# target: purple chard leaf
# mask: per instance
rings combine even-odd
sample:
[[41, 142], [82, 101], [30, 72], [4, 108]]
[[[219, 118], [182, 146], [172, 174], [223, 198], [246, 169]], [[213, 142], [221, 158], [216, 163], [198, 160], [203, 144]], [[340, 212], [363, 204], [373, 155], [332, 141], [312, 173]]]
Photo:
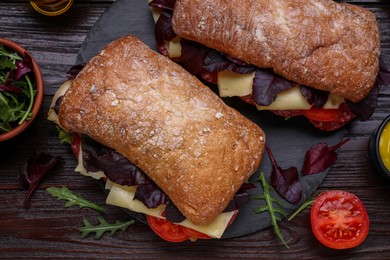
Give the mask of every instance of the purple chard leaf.
[[305, 175], [310, 175], [322, 172], [333, 165], [337, 158], [337, 155], [335, 151], [351, 139], [348, 138], [343, 141], [329, 148], [326, 143], [322, 142], [316, 144], [311, 147], [306, 153], [304, 164], [302, 172]]
[[269, 147], [267, 145], [266, 149], [268, 154], [270, 158], [273, 169], [271, 173], [271, 182], [273, 187], [279, 194], [281, 196], [289, 202], [293, 204], [297, 203], [301, 200], [302, 194], [302, 187], [299, 179], [297, 167], [291, 167], [287, 169], [282, 169], [277, 163]]
[[29, 189], [28, 193], [24, 201], [23, 206], [27, 206], [27, 205], [32, 194], [38, 185], [41, 181], [50, 171], [56, 164], [63, 159], [59, 156], [53, 156], [49, 154], [41, 152], [35, 152], [19, 170], [18, 178], [20, 183], [24, 186]]

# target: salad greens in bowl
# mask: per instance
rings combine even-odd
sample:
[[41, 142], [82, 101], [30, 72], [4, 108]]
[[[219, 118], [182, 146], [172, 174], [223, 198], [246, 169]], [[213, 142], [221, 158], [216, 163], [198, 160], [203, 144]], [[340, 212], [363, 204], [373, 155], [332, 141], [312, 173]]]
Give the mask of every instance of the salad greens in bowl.
[[22, 132], [33, 122], [37, 115], [41, 106], [44, 92], [43, 81], [40, 69], [37, 63], [31, 55], [20, 45], [12, 41], [0, 37], [0, 142], [7, 140], [17, 135]]

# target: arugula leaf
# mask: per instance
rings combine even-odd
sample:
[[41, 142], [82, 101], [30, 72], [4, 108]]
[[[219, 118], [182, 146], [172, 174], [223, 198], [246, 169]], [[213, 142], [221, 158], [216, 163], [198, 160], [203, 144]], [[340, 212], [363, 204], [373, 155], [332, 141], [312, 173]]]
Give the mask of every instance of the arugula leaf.
[[255, 214], [258, 214], [267, 211], [269, 212], [270, 220], [271, 218], [271, 223], [274, 228], [274, 230], [276, 234], [286, 247], [289, 248], [289, 247], [284, 239], [284, 238], [279, 227], [278, 223], [281, 219], [281, 217], [286, 217], [286, 214], [282, 207], [282, 203], [271, 195], [270, 191], [272, 188], [267, 182], [264, 176], [264, 172], [261, 172], [259, 178], [262, 184], [264, 192], [262, 195], [254, 196], [251, 198], [259, 200], [264, 200], [266, 203], [266, 205], [258, 207], [255, 212]]
[[32, 58], [27, 52], [22, 59], [18, 53], [8, 50], [4, 45], [0, 44], [0, 134], [8, 132], [32, 117], [32, 108], [37, 90], [35, 81], [31, 80], [29, 74], [32, 70]]
[[9, 58], [11, 60], [21, 60], [23, 59], [19, 56], [17, 52], [13, 52], [6, 50], [5, 46], [1, 44], [0, 45], [0, 56]]
[[98, 220], [100, 224], [96, 226], [91, 225], [91, 223], [86, 219], [83, 220], [84, 226], [79, 229], [81, 233], [81, 238], [85, 238], [86, 237], [91, 233], [95, 233], [94, 239], [100, 239], [103, 235], [106, 232], [110, 232], [111, 236], [115, 234], [116, 231], [120, 230], [124, 231], [128, 228], [127, 227], [136, 222], [132, 219], [126, 222], [116, 221], [116, 223], [115, 224], [111, 224], [106, 221], [103, 217], [97, 217]]
[[105, 209], [104, 208], [94, 203], [83, 198], [79, 195], [74, 193], [66, 187], [64, 186], [60, 188], [52, 187], [50, 187], [46, 189], [50, 194], [56, 197], [61, 200], [65, 200], [69, 201], [65, 204], [65, 207], [70, 207], [74, 205], [79, 205], [80, 209], [81, 208], [87, 207], [104, 213]]
[[313, 204], [315, 200], [315, 198], [309, 198], [288, 218], [288, 221], [290, 221], [301, 212], [305, 209]]

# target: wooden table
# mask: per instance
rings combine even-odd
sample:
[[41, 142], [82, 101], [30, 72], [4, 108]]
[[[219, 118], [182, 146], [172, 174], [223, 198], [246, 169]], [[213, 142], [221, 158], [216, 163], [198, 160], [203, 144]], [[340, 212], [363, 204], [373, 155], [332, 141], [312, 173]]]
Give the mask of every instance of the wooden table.
[[[35, 12], [26, 1], [1, 0], [0, 5], [0, 36], [20, 43], [29, 50], [37, 60], [43, 72], [45, 88], [44, 102], [38, 118], [26, 133], [10, 141], [0, 143], [0, 258], [142, 258], [169, 259], [173, 257], [186, 258], [216, 259], [239, 258], [253, 259], [268, 258], [360, 258], [390, 258], [390, 184], [379, 177], [371, 165], [368, 155], [368, 146], [371, 135], [384, 117], [390, 114], [390, 87], [382, 88], [379, 99], [379, 105], [371, 120], [364, 122], [355, 121], [345, 128], [345, 136], [352, 140], [339, 150], [338, 159], [318, 191], [338, 188], [355, 193], [365, 204], [370, 216], [371, 223], [370, 232], [365, 242], [357, 248], [341, 251], [332, 250], [321, 245], [314, 237], [310, 228], [309, 210], [307, 209], [292, 221], [281, 221], [280, 226], [290, 248], [284, 247], [271, 228], [239, 238], [222, 240], [210, 240], [175, 244], [162, 241], [143, 223], [137, 222], [128, 228], [126, 232], [118, 232], [113, 236], [105, 235], [101, 240], [95, 240], [92, 236], [82, 239], [79, 232], [84, 216], [96, 225], [96, 217], [100, 214], [87, 209], [80, 209], [76, 206], [64, 209], [64, 203], [49, 195], [44, 189], [51, 186], [60, 187], [64, 185], [88, 199], [104, 205], [105, 196], [98, 184], [90, 179], [81, 177], [74, 172], [75, 161], [68, 147], [59, 143], [55, 126], [45, 119], [50, 101], [57, 88], [65, 79], [67, 70], [75, 63], [76, 55], [86, 35], [100, 16], [114, 1], [78, 0], [67, 14], [57, 17], [44, 17]], [[32, 153], [34, 149], [56, 155], [61, 155], [64, 160], [41, 184], [33, 196], [29, 207], [23, 209], [22, 205], [26, 192], [17, 180], [18, 169]], [[390, 3], [386, 1], [357, 1], [349, 1], [368, 8], [377, 15], [382, 33], [382, 52], [385, 56], [386, 63], [390, 67], [390, 44]], [[107, 206], [106, 219], [111, 222], [130, 219], [128, 215], [118, 208]]]

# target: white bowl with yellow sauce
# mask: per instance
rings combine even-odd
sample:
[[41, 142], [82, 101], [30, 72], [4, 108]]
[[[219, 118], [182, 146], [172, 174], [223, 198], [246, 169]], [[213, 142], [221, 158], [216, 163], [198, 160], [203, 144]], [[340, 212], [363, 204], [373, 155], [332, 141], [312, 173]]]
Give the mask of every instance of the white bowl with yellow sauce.
[[370, 157], [373, 164], [376, 170], [390, 179], [390, 115], [388, 115], [379, 126], [372, 137], [370, 141]]

